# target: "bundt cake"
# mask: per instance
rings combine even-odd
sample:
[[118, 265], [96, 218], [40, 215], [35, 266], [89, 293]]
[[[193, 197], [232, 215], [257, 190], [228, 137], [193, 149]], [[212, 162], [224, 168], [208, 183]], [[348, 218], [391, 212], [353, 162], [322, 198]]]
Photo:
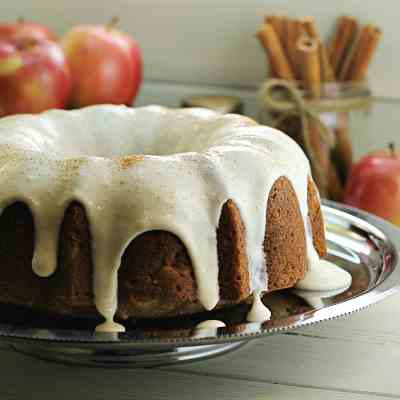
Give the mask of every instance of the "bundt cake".
[[0, 266], [0, 302], [21, 305], [58, 314], [105, 318], [98, 330], [123, 330], [122, 326], [114, 322], [115, 315], [120, 321], [132, 317], [157, 318], [197, 312], [237, 304], [252, 296], [254, 301], [248, 320], [268, 319], [268, 313], [259, 298], [260, 293], [295, 286], [326, 252], [323, 222], [318, 194], [310, 176], [309, 163], [298, 145], [286, 135], [239, 115], [222, 115], [203, 109], [172, 110], [157, 106], [137, 108], [103, 105], [71, 111], [53, 110], [37, 115], [12, 116], [0, 119]]

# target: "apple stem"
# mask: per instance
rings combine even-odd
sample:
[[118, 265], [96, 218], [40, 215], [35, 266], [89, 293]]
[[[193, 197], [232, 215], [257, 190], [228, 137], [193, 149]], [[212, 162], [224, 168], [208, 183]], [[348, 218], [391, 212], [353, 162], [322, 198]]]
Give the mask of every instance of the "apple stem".
[[21, 16], [19, 16], [16, 21], [18, 24], [21, 24], [25, 22], [25, 18]]
[[395, 146], [394, 142], [390, 142], [388, 145], [391, 157], [395, 158], [396, 154], [395, 153]]
[[113, 28], [118, 24], [120, 19], [118, 18], [120, 17], [114, 16], [107, 25], [107, 30], [109, 31]]

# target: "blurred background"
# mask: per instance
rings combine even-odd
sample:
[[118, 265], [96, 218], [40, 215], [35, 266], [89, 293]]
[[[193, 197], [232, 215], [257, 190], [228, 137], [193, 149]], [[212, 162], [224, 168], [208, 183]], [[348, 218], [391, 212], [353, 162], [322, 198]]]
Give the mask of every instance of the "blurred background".
[[244, 113], [251, 116], [258, 116], [257, 88], [267, 75], [265, 55], [255, 36], [264, 16], [270, 14], [281, 14], [293, 17], [315, 15], [321, 36], [326, 40], [332, 34], [338, 16], [344, 14], [355, 16], [362, 23], [372, 22], [382, 29], [383, 35], [373, 62], [368, 71], [368, 77], [374, 95], [378, 98], [365, 123], [364, 117], [360, 116], [359, 129], [351, 129], [351, 135], [356, 159], [370, 150], [385, 146], [390, 140], [400, 145], [398, 130], [400, 123], [400, 114], [397, 110], [400, 102], [400, 42], [398, 38], [400, 3], [395, 0], [339, 0], [333, 1], [301, 0], [284, 2], [277, 0], [225, 0], [213, 1], [209, 0], [195, 1], [173, 0], [164, 1], [146, 0], [117, 0], [101, 3], [95, 0], [67, 1], [38, 0], [33, 1], [16, 0], [2, 2], [2, 21], [13, 21], [20, 16], [28, 20], [46, 25], [60, 36], [73, 26], [84, 23], [106, 24], [114, 15], [120, 17], [119, 28], [133, 36], [138, 42], [142, 50], [144, 65], [144, 83], [134, 105], [157, 103], [178, 107], [182, 98], [194, 94], [213, 94], [218, 93], [238, 95], [244, 101]]

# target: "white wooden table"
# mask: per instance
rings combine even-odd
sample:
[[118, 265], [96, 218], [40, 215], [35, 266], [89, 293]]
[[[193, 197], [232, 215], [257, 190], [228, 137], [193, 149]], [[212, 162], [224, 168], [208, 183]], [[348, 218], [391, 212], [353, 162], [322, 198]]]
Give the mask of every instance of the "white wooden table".
[[316, 325], [287, 334], [281, 334], [253, 342], [236, 352], [211, 360], [175, 367], [166, 367], [157, 369], [115, 370], [71, 367], [43, 362], [4, 350], [0, 350], [0, 400], [28, 399], [53, 400], [67, 399], [74, 400], [104, 399], [108, 400], [163, 399], [227, 399], [231, 400], [270, 399], [281, 399], [372, 400], [400, 398], [400, 294], [390, 298], [366, 311], [357, 313], [347, 318]]

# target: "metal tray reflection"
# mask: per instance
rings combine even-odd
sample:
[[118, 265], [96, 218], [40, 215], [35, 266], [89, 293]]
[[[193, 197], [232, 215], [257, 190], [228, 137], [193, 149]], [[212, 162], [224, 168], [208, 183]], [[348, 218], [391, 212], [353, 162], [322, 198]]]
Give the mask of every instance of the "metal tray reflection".
[[[153, 321], [135, 321], [127, 325], [127, 332], [122, 334], [108, 334], [94, 333], [94, 322], [51, 317], [34, 313], [26, 309], [0, 306], [0, 343], [19, 352], [49, 360], [97, 366], [123, 367], [151, 366], [198, 360], [218, 355], [242, 346], [250, 340], [343, 316], [365, 308], [393, 293], [399, 289], [400, 271], [398, 254], [400, 247], [400, 231], [392, 225], [367, 213], [333, 202], [324, 201], [323, 210], [326, 226], [329, 258], [352, 274], [353, 280], [351, 287], [341, 293], [329, 293], [322, 297], [316, 293], [307, 303], [302, 297], [302, 293], [290, 290], [282, 291], [265, 296], [264, 301], [272, 311], [273, 319], [264, 323], [246, 323], [245, 318], [249, 305], [245, 304], [226, 310], [173, 319]], [[196, 324], [207, 319], [223, 320], [227, 327], [215, 329], [197, 329]]]

